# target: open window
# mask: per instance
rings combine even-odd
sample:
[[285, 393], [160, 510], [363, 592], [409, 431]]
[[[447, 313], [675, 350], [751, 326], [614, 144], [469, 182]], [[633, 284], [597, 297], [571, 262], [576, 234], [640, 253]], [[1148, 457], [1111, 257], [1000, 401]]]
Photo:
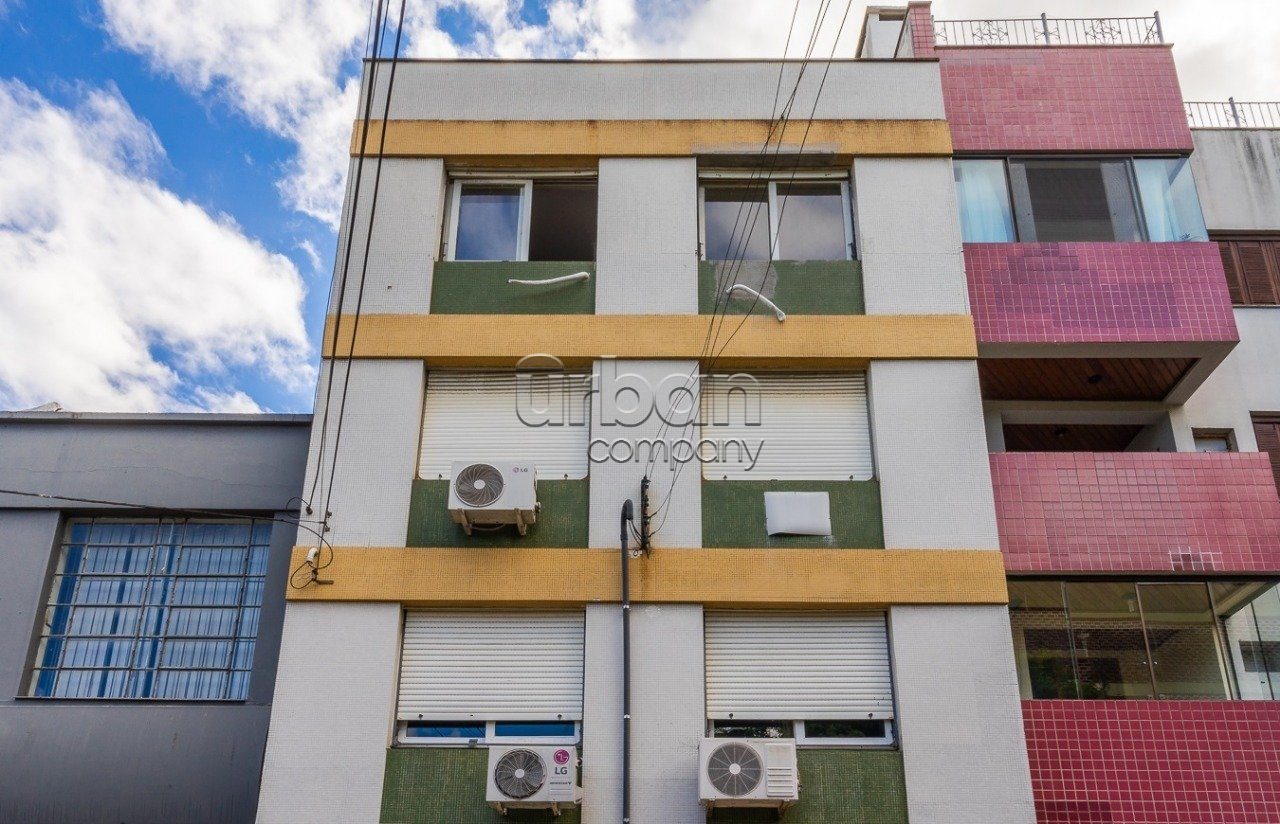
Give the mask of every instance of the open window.
[[460, 261], [594, 261], [596, 253], [597, 215], [597, 183], [595, 179], [571, 178], [527, 179], [476, 179], [456, 179], [452, 186], [449, 238], [446, 244], [446, 259]]
[[822, 175], [788, 175], [769, 180], [725, 174], [707, 178], [700, 189], [702, 258], [709, 261], [740, 260], [853, 260], [856, 254], [850, 190], [847, 179]]
[[963, 239], [967, 243], [1004, 242], [1174, 242], [1205, 241], [1208, 236], [1187, 157], [1146, 158], [1018, 157], [1012, 158], [963, 158], [953, 161]]

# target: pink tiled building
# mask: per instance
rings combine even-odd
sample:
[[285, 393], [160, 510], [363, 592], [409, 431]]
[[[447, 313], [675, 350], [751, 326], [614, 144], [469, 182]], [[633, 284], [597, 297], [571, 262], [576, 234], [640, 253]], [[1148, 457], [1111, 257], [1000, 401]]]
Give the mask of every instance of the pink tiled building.
[[1184, 103], [1171, 47], [1158, 15], [1149, 18], [937, 20], [926, 2], [870, 11], [861, 56], [938, 61], [952, 141], [970, 304], [975, 326], [999, 537], [1009, 581], [1011, 626], [1037, 820], [1042, 824], [1249, 824], [1280, 821], [1280, 573], [1280, 372], [1274, 363], [1280, 349], [1280, 105]]

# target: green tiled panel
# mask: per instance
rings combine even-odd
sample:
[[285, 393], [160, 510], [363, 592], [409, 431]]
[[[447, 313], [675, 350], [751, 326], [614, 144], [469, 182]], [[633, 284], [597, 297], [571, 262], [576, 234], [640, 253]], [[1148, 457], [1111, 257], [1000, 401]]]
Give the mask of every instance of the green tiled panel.
[[487, 805], [485, 798], [488, 761], [488, 748], [421, 748], [401, 747], [388, 750], [382, 797], [381, 822], [388, 824], [515, 824], [521, 822], [556, 822], [560, 824], [578, 824], [581, 819], [578, 809], [564, 810], [558, 819], [543, 811], [512, 811], [505, 817]]
[[[595, 262], [506, 262], [442, 261], [435, 263], [432, 278], [431, 312], [435, 314], [593, 314], [595, 310]], [[581, 272], [591, 272], [592, 279], [548, 286], [532, 286], [507, 283], [508, 278], [540, 280]]]
[[[765, 282], [764, 294], [770, 297], [788, 314], [809, 315], [859, 315], [865, 313], [861, 264], [857, 261], [774, 261], [768, 275], [761, 274], [762, 264], [753, 262], [741, 265], [737, 270], [737, 281], [758, 290]], [[717, 268], [727, 265], [722, 262], [702, 261], [699, 266], [699, 313], [712, 314], [718, 281]], [[753, 298], [740, 295], [728, 300], [722, 298], [719, 312], [734, 315], [744, 314], [752, 308]], [[769, 310], [764, 305], [756, 305], [754, 312], [768, 314]], [[725, 273], [719, 280], [727, 281], [730, 273]]]
[[[743, 548], [762, 547], [790, 547], [883, 548], [884, 544], [879, 483], [875, 481], [714, 481], [702, 480], [702, 546]], [[807, 491], [828, 492], [833, 535], [829, 537], [789, 536], [768, 537], [765, 526], [764, 495], [765, 491]]]
[[495, 532], [474, 531], [472, 536], [466, 536], [461, 527], [453, 522], [448, 511], [449, 480], [414, 480], [412, 488], [406, 546], [414, 547], [449, 547], [464, 546], [487, 547], [586, 547], [588, 542], [588, 479], [574, 480], [538, 480], [537, 497], [541, 506], [536, 523], [528, 528], [526, 536], [519, 536], [513, 527], [505, 527]]
[[[904, 824], [908, 821], [904, 771], [901, 754], [898, 750], [802, 749], [797, 753], [801, 785], [799, 802], [788, 809], [783, 820], [786, 824]], [[767, 810], [716, 810], [709, 820], [716, 822], [777, 822], [776, 812]]]

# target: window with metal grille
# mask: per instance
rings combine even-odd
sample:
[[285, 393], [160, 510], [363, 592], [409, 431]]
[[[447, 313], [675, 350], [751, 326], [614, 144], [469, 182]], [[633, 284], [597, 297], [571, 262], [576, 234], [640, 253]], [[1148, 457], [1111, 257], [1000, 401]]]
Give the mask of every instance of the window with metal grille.
[[258, 628], [272, 523], [264, 520], [111, 519], [74, 519], [67, 524], [42, 626], [28, 694], [34, 697], [89, 699], [238, 700], [246, 699]]

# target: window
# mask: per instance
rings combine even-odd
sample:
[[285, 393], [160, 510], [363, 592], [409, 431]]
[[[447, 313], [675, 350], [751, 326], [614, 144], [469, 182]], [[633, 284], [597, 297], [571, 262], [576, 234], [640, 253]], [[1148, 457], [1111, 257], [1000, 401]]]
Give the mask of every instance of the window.
[[271, 521], [220, 521], [167, 519], [127, 520], [99, 518], [73, 520], [67, 525], [43, 623], [29, 693], [33, 697], [97, 699], [245, 700], [251, 672], [271, 536]]
[[1232, 430], [1202, 429], [1192, 429], [1194, 448], [1196, 452], [1208, 452], [1223, 453], [1236, 451], [1234, 436]]
[[494, 722], [461, 724], [446, 722], [420, 721], [407, 721], [400, 724], [397, 739], [399, 743], [406, 744], [438, 746], [471, 746], [491, 744], [576, 744], [580, 739], [580, 725], [576, 722]]
[[1008, 162], [1014, 210], [1020, 239], [1025, 242], [1105, 241], [1139, 241], [1143, 239], [1129, 165], [1125, 160], [1019, 160]]
[[1205, 241], [1207, 234], [1188, 158], [969, 158], [953, 161], [964, 242], [1074, 242]]
[[701, 190], [703, 258], [710, 261], [735, 260], [852, 260], [855, 255], [851, 205], [848, 181], [829, 179], [803, 179], [798, 175], [795, 180], [731, 180], [705, 184]]
[[1251, 417], [1259, 451], [1268, 454], [1272, 469], [1273, 477], [1280, 491], [1280, 415], [1255, 413]]
[[[869, 480], [874, 476], [865, 372], [837, 374], [766, 374], [704, 375], [701, 381], [703, 476], [709, 480]], [[706, 455], [710, 443], [727, 445], [714, 456]]]
[[457, 372], [438, 370], [428, 374], [420, 449], [419, 476], [424, 479], [449, 479], [453, 462], [498, 461], [517, 457], [535, 464], [538, 479], [580, 479], [588, 476], [589, 421], [591, 380], [589, 373]]
[[963, 239], [967, 242], [1014, 242], [1016, 238], [1004, 161], [999, 159], [958, 159], [953, 162]]
[[582, 716], [585, 613], [578, 611], [515, 610], [511, 611], [425, 610], [406, 612], [397, 711], [399, 743], [427, 745], [462, 745], [505, 742], [576, 743]]
[[447, 245], [447, 259], [459, 261], [594, 261], [597, 223], [597, 185], [595, 180], [458, 180], [453, 183], [451, 240]]
[[885, 616], [880, 613], [850, 613], [807, 611], [712, 610], [705, 613], [706, 706], [711, 734], [721, 737], [793, 738], [812, 745], [886, 745], [892, 743], [893, 702]]
[[1148, 698], [1177, 699], [1276, 698], [1280, 692], [1280, 598], [1274, 581], [1234, 582], [1179, 581], [1174, 582], [1010, 580], [1009, 584], [1011, 621], [1020, 686], [1024, 698]]
[[1217, 238], [1232, 301], [1236, 306], [1274, 306], [1280, 303], [1280, 237], [1273, 235], [1250, 237], [1229, 237]]
[[1173, 158], [1140, 158], [1133, 161], [1149, 240], [1167, 242], [1208, 241], [1208, 235], [1195, 186], [1189, 157]]
[[798, 745], [815, 747], [856, 746], [891, 746], [895, 743], [892, 721], [886, 719], [816, 720], [745, 722], [725, 721], [711, 721], [711, 736], [721, 738], [794, 738]]

